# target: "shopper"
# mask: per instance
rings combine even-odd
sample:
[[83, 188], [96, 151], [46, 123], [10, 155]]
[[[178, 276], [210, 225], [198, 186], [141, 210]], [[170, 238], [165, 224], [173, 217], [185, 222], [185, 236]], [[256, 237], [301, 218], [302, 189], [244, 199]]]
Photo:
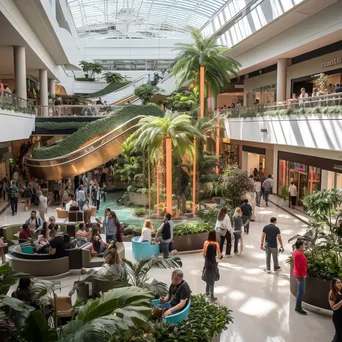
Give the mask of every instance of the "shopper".
[[28, 225], [27, 224], [23, 224], [22, 228], [19, 233], [19, 243], [23, 243], [29, 241], [33, 235], [32, 234], [30, 230]]
[[301, 88], [301, 92], [298, 99], [299, 99], [299, 105], [302, 107], [306, 106], [306, 103], [308, 103], [308, 101], [303, 100], [306, 99], [309, 97], [307, 92], [306, 94], [306, 92], [305, 88]]
[[218, 299], [214, 295], [214, 286], [215, 282], [219, 280], [220, 276], [218, 266], [216, 259], [217, 254], [221, 259], [221, 252], [220, 254], [218, 243], [214, 240], [216, 240], [216, 232], [213, 230], [209, 232], [208, 241], [205, 242], [203, 250], [203, 255], [205, 259], [205, 262], [202, 273], [202, 280], [206, 282], [206, 292], [210, 297], [211, 300], [214, 301]]
[[78, 203], [80, 210], [83, 210], [83, 207], [86, 201], [86, 196], [82, 185], [80, 185], [77, 191], [76, 196], [76, 200]]
[[[235, 209], [234, 215], [232, 219], [232, 223], [234, 238], [234, 254], [237, 255], [242, 255], [243, 253], [243, 245], [242, 232], [242, 228], [244, 228], [242, 216], [242, 211], [239, 207]], [[238, 244], [240, 241], [240, 253], [238, 250]]]
[[92, 243], [93, 249], [94, 249], [96, 253], [103, 253], [106, 249], [108, 245], [107, 243], [102, 240], [99, 229], [97, 228], [95, 228], [92, 230], [90, 242]]
[[255, 177], [254, 185], [254, 189], [256, 196], [256, 206], [260, 207], [261, 197], [262, 193], [261, 189], [262, 185], [261, 184], [260, 179], [258, 176], [256, 179]]
[[11, 185], [9, 188], [9, 195], [8, 195], [10, 202], [11, 207], [12, 215], [13, 216], [17, 214], [18, 204], [18, 195], [19, 193], [18, 188], [15, 182], [13, 181], [12, 180]]
[[53, 198], [55, 203], [59, 203], [60, 201], [60, 185], [58, 180], [55, 180], [52, 186], [53, 194]]
[[152, 240], [152, 224], [150, 220], [145, 220], [141, 235], [138, 240], [139, 242], [143, 242], [143, 241], [147, 242], [151, 242]]
[[23, 302], [27, 305], [31, 306], [36, 307], [36, 305], [33, 301], [34, 296], [32, 291], [31, 290], [31, 284], [32, 286], [31, 278], [27, 276], [26, 276], [19, 278], [19, 283], [17, 289], [12, 293], [12, 297], [17, 299]]
[[39, 211], [41, 219], [45, 222], [46, 220], [47, 222], [47, 208], [48, 206], [47, 201], [47, 197], [44, 196], [42, 192], [43, 191], [38, 191], [37, 193], [39, 201]]
[[118, 230], [120, 227], [120, 223], [115, 212], [114, 211], [110, 211], [106, 221], [106, 224], [104, 224], [104, 228], [106, 237], [106, 242], [109, 243], [113, 240], [115, 241], [117, 240], [117, 236]]
[[290, 186], [289, 187], [288, 192], [290, 195], [291, 202], [292, 208], [293, 209], [294, 209], [296, 205], [297, 195], [297, 188], [295, 184], [293, 183], [295, 182], [291, 182]]
[[281, 251], [284, 251], [280, 230], [276, 225], [278, 220], [274, 217], [271, 217], [270, 224], [266, 225], [263, 229], [261, 237], [261, 242], [260, 249], [266, 251], [266, 269], [263, 270], [267, 273], [271, 273], [271, 255], [272, 255], [274, 267], [274, 271], [276, 272], [281, 270], [278, 260], [278, 244], [277, 239], [279, 242]]
[[252, 206], [248, 203], [248, 199], [244, 199], [243, 203], [240, 208], [241, 208], [243, 216], [242, 217], [243, 222], [244, 226], [244, 231], [248, 236], [249, 232], [249, 225], [251, 220], [253, 209], [252, 211]]
[[169, 254], [170, 244], [172, 243], [173, 237], [173, 231], [174, 225], [171, 219], [171, 215], [168, 213], [166, 213], [164, 218], [164, 222], [160, 227], [158, 231], [157, 236], [161, 236], [161, 243], [162, 245], [164, 258], [168, 258]]
[[[223, 253], [223, 249], [225, 241], [226, 241], [226, 252], [225, 256], [228, 258], [232, 257], [231, 256], [231, 239], [230, 220], [228, 214], [227, 215], [228, 211], [226, 207], [222, 207], [219, 213], [217, 218], [215, 230], [220, 236], [220, 253]], [[216, 242], [216, 237], [215, 240]]]
[[6, 195], [7, 193], [7, 197], [9, 200], [10, 201], [8, 193], [9, 191], [9, 186], [10, 188], [8, 181], [6, 177], [4, 177], [2, 183], [2, 193], [4, 201], [6, 202]]
[[68, 186], [65, 186], [62, 197], [62, 202], [64, 210], [66, 208], [66, 204], [69, 202], [71, 193], [70, 192], [68, 188]]
[[302, 298], [304, 294], [305, 290], [306, 281], [307, 275], [307, 261], [306, 257], [304, 253], [304, 242], [301, 240], [297, 240], [295, 244], [295, 250], [293, 254], [293, 261], [294, 265], [293, 270], [293, 274], [297, 280], [297, 285], [296, 304], [295, 311], [303, 315], [307, 315], [307, 312], [302, 309]]
[[50, 238], [51, 236], [50, 244], [50, 248], [49, 253], [52, 258], [59, 258], [63, 257], [67, 255], [65, 249], [64, 239], [61, 233], [54, 229], [50, 231]]
[[264, 180], [264, 182], [262, 184], [263, 189], [264, 199], [266, 203], [266, 206], [268, 206], [269, 196], [271, 194], [274, 183], [274, 180], [273, 180], [271, 175], [268, 175], [268, 178]]
[[31, 187], [29, 186], [29, 182], [27, 182], [25, 187], [23, 191], [23, 197], [24, 197], [26, 202], [26, 206], [25, 210], [27, 211], [29, 210], [31, 206], [31, 202], [33, 195], [33, 191]]
[[333, 311], [333, 315], [332, 318], [335, 329], [336, 332], [334, 337], [333, 342], [342, 342], [342, 281], [338, 278], [333, 278], [331, 281], [330, 287], [329, 298], [329, 302], [330, 306]]

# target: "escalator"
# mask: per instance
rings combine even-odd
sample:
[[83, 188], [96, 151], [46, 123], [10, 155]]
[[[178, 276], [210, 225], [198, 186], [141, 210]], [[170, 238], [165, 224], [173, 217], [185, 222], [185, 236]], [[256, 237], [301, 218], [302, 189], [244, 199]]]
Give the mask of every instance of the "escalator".
[[29, 171], [30, 175], [36, 178], [44, 180], [56, 180], [73, 177], [93, 169], [107, 162], [120, 154], [122, 150], [121, 144], [132, 134], [136, 131], [139, 120], [145, 116], [137, 116], [105, 134], [91, 139], [77, 150], [63, 156], [50, 159], [36, 159], [32, 158], [32, 152], [29, 152], [24, 158], [24, 162]]

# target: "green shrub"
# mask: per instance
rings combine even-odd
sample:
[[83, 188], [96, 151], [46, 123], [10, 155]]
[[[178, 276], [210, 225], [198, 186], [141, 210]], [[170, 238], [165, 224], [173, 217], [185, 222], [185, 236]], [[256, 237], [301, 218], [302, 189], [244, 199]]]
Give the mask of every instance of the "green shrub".
[[32, 108], [30, 107], [21, 107], [17, 106], [7, 103], [1, 103], [0, 105], [0, 109], [8, 110], [20, 113], [30, 114], [34, 114], [34, 112]]
[[106, 87], [98, 91], [91, 93], [86, 96], [88, 98], [100, 97], [106, 95], [119, 89], [129, 84], [131, 82], [127, 81], [122, 81], [124, 82], [112, 83], [108, 84]]
[[174, 236], [181, 236], [186, 235], [197, 234], [207, 232], [214, 228], [214, 227], [206, 223], [181, 223], [174, 226]]
[[219, 175], [215, 173], [211, 173], [213, 174], [208, 174], [202, 175], [202, 176], [199, 181], [202, 183], [205, 183], [217, 181], [219, 177]]
[[135, 208], [134, 213], [135, 216], [145, 216], [147, 212], [145, 208]]
[[207, 301], [204, 295], [193, 295], [191, 298], [191, 309], [188, 318], [177, 325], [171, 325], [164, 323], [159, 323], [154, 326], [153, 336], [156, 342], [170, 341], [175, 342], [211, 342], [215, 336], [219, 336], [222, 332], [228, 328], [228, 324], [232, 323], [233, 319], [231, 315], [232, 311], [226, 307], [217, 305], [211, 302]]
[[79, 77], [74, 79], [77, 81], [84, 81], [95, 82], [95, 78], [94, 78]]
[[35, 129], [39, 128], [40, 129], [52, 131], [57, 130], [76, 130], [85, 125], [85, 123], [83, 122], [46, 122], [48, 121], [42, 122], [38, 122], [36, 121], [35, 125]]
[[134, 230], [135, 232], [138, 228], [138, 227], [134, 225], [130, 225], [124, 229], [124, 234], [125, 236], [129, 235], [133, 235], [134, 234]]
[[139, 115], [154, 116], [163, 116], [164, 112], [155, 107], [143, 106], [127, 105], [104, 118], [91, 122], [83, 126], [74, 133], [51, 146], [41, 147], [33, 150], [33, 158], [40, 159], [47, 159], [59, 157], [77, 150], [80, 146], [92, 138], [96, 136], [110, 131]]
[[215, 208], [211, 208], [208, 210], [200, 211], [199, 216], [206, 224], [210, 225], [210, 227], [215, 227], [219, 210]]

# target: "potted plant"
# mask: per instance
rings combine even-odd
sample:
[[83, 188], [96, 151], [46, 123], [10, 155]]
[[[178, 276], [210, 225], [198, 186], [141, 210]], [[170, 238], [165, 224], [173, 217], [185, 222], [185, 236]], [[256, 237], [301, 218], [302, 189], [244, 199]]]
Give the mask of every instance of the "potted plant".
[[[297, 235], [288, 240], [291, 242], [301, 239], [305, 242], [305, 253], [308, 263], [308, 275], [305, 295], [304, 293], [303, 301], [309, 304], [326, 309], [331, 310], [327, 300], [327, 294], [329, 291], [329, 286], [330, 280], [334, 277], [342, 277], [342, 251], [341, 224], [342, 211], [339, 208], [342, 202], [341, 190], [333, 189], [329, 190], [316, 191], [305, 197], [303, 201], [307, 209], [310, 216], [310, 223], [308, 229], [304, 235]], [[291, 271], [291, 276], [290, 281], [292, 294], [296, 295], [296, 280]], [[286, 261], [292, 265], [293, 261], [291, 257]]]

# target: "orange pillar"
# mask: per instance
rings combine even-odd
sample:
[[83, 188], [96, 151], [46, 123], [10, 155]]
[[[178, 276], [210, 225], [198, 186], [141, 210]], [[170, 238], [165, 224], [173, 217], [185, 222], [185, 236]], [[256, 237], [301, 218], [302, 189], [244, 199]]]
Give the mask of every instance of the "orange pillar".
[[149, 213], [149, 217], [151, 214], [151, 177], [150, 160], [150, 153], [148, 150], [148, 199]]
[[208, 101], [207, 99], [208, 103], [208, 111], [214, 110], [214, 108], [212, 108], [212, 94], [210, 86], [208, 84], [208, 95], [207, 97]]
[[160, 179], [159, 181], [160, 172], [159, 168], [160, 170], [159, 160], [157, 165], [156, 172], [156, 208], [157, 206], [156, 212], [157, 218], [159, 215], [159, 208], [160, 200], [159, 185]]
[[193, 184], [192, 203], [192, 213], [195, 214], [196, 210], [196, 182], [197, 164], [196, 166], [197, 160], [197, 155], [196, 157], [197, 151], [197, 139], [198, 138], [194, 137], [194, 147], [193, 166]]
[[166, 137], [166, 202], [167, 212], [171, 214], [172, 216], [172, 140], [170, 137]]
[[205, 103], [205, 68], [206, 67], [202, 66], [200, 68], [200, 118], [202, 118], [204, 117], [205, 109], [204, 111]]
[[[218, 120], [216, 123], [216, 156], [220, 157], [220, 124]], [[216, 166], [216, 172], [218, 175], [219, 171], [219, 167], [217, 166]], [[217, 115], [219, 115], [219, 111], [217, 111]]]

